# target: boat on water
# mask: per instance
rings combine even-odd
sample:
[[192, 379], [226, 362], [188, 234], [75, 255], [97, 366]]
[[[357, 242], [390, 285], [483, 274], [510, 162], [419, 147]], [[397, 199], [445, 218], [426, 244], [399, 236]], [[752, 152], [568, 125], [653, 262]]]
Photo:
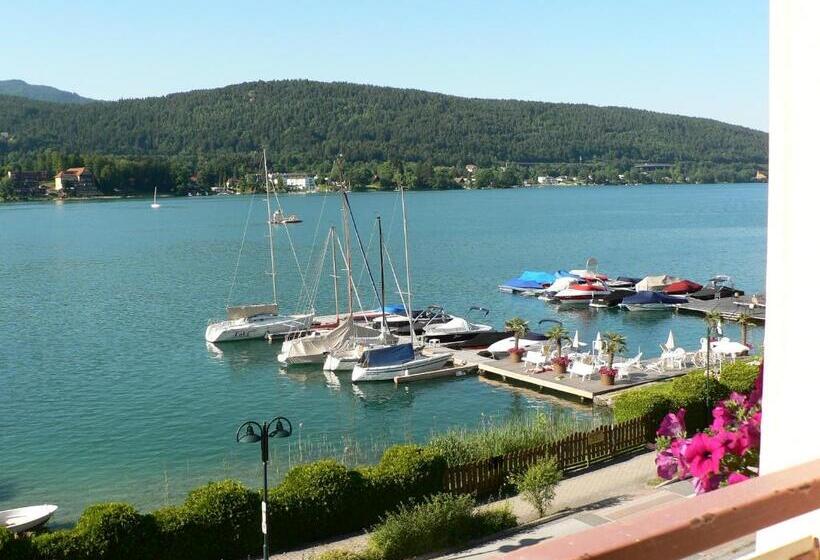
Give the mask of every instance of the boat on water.
[[[464, 318], [454, 316], [449, 322], [425, 326], [423, 330], [422, 339], [425, 344], [434, 342], [438, 345], [454, 349], [477, 348], [484, 348], [502, 339], [509, 337], [511, 333], [503, 331], [497, 331], [490, 325], [478, 323], [473, 323]], [[468, 311], [467, 316], [472, 311], [484, 312], [485, 319], [490, 312], [485, 308], [473, 306]]]
[[631, 277], [623, 276], [619, 276], [614, 279], [608, 279], [606, 282], [607, 286], [612, 289], [621, 288], [627, 288], [632, 289], [642, 279]]
[[635, 290], [639, 292], [644, 291], [663, 291], [664, 287], [671, 284], [682, 281], [682, 279], [677, 277], [666, 275], [657, 275], [653, 276], [647, 276], [645, 277], [635, 284]]
[[[496, 359], [506, 357], [515, 346], [515, 336], [510, 336], [500, 340], [487, 347], [485, 350], [478, 353], [482, 355], [487, 355]], [[542, 334], [530, 331], [519, 339], [519, 348], [526, 350], [534, 348], [542, 345], [547, 341], [547, 337]]]
[[683, 295], [699, 291], [704, 287], [702, 285], [692, 281], [685, 279], [665, 285], [662, 289], [663, 292], [670, 295]]
[[301, 223], [303, 220], [294, 214], [288, 215], [284, 214], [281, 209], [277, 209], [270, 217], [269, 222], [275, 225], [280, 225]]
[[734, 283], [731, 277], [726, 275], [717, 275], [707, 281], [706, 285], [700, 289], [689, 294], [689, 297], [702, 300], [707, 300], [718, 299], [726, 297], [734, 297], [744, 295], [745, 291], [735, 288]]
[[660, 311], [672, 309], [679, 305], [687, 302], [687, 298], [682, 296], [669, 295], [661, 292], [651, 291], [638, 291], [635, 295], [624, 298], [620, 306], [630, 311]]
[[160, 208], [160, 204], [157, 201], [157, 187], [155, 187], [153, 197], [153, 201], [151, 205], [149, 206], [153, 209], [157, 209]]
[[[205, 337], [207, 342], [216, 343], [271, 337], [284, 337], [293, 333], [301, 333], [310, 328], [314, 317], [313, 311], [298, 314], [280, 316], [277, 299], [275, 245], [274, 233], [271, 222], [270, 183], [267, 172], [266, 157], [263, 151], [263, 163], [266, 180], [266, 200], [268, 220], [268, 234], [272, 289], [272, 302], [266, 303], [232, 306], [226, 307], [227, 319], [210, 323], [206, 328]], [[295, 250], [291, 244], [294, 255]], [[239, 256], [241, 259], [241, 248]]]
[[[425, 327], [433, 325], [446, 323], [454, 318], [451, 315], [447, 314], [441, 306], [436, 305], [432, 305], [422, 310], [414, 310], [412, 319], [413, 329], [416, 334], [422, 334]], [[381, 329], [383, 322], [387, 324], [389, 331], [395, 334], [406, 336], [410, 334], [411, 326], [411, 321], [408, 317], [407, 313], [403, 306], [393, 306], [394, 309], [399, 308], [402, 310], [396, 312], [374, 318], [371, 324], [372, 328]]]
[[610, 291], [603, 281], [597, 279], [593, 280], [580, 280], [570, 284], [564, 289], [559, 291], [553, 295], [550, 301], [562, 304], [580, 304], [587, 305], [590, 300], [596, 297], [602, 297], [608, 295]]
[[0, 511], [0, 527], [4, 527], [13, 533], [20, 533], [37, 528], [47, 523], [59, 506], [50, 504], [42, 504], [44, 505], [31, 506]]
[[428, 356], [415, 349], [413, 343], [407, 343], [364, 351], [362, 358], [354, 367], [351, 379], [353, 382], [374, 381], [392, 381], [394, 377], [427, 372], [443, 368], [452, 357], [452, 353], [438, 353]]
[[596, 295], [591, 299], [589, 301], [589, 307], [594, 308], [610, 308], [615, 307], [621, 303], [625, 298], [636, 294], [635, 290], [624, 288], [613, 288], [608, 293], [600, 295]]
[[500, 292], [525, 295], [537, 295], [550, 285], [555, 281], [555, 276], [550, 273], [539, 271], [524, 271], [519, 277], [510, 279], [497, 286]]

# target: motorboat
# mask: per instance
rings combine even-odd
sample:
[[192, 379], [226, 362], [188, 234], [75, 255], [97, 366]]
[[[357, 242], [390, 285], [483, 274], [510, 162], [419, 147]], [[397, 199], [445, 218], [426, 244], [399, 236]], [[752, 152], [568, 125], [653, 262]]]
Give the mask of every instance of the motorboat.
[[744, 295], [744, 291], [735, 288], [733, 280], [730, 276], [722, 275], [717, 275], [708, 280], [706, 285], [700, 290], [690, 293], [689, 297], [702, 300], [706, 300], [719, 299], [725, 297], [734, 297]]
[[[483, 351], [479, 353], [498, 359], [505, 357], [515, 348], [515, 336], [510, 336], [494, 343], [489, 346]], [[531, 331], [519, 338], [519, 349], [527, 350], [544, 344], [547, 340], [546, 336], [542, 334]]]
[[269, 222], [275, 225], [279, 225], [301, 223], [303, 220], [294, 214], [289, 215], [285, 215], [279, 208], [271, 216]]
[[255, 305], [236, 306], [227, 308], [228, 319], [211, 323], [206, 329], [205, 337], [207, 342], [214, 343], [272, 337], [283, 337], [310, 329], [315, 314], [310, 313], [282, 316], [278, 316], [278, 306], [274, 304], [253, 304]]
[[47, 523], [59, 506], [50, 504], [42, 504], [44, 505], [31, 506], [0, 511], [0, 527], [4, 527], [13, 533], [20, 533], [34, 529]]
[[586, 281], [578, 281], [569, 285], [568, 287], [558, 292], [553, 295], [553, 300], [563, 304], [576, 302], [585, 304], [595, 297], [603, 297], [611, 292], [601, 280], [588, 280]]
[[[509, 337], [511, 333], [495, 330], [491, 325], [470, 322], [464, 318], [454, 316], [449, 322], [425, 326], [423, 330], [422, 339], [425, 343], [433, 343], [450, 348], [485, 348], [501, 339]], [[478, 307], [471, 307], [469, 311], [484, 311], [484, 318], [490, 313], [487, 309]]]
[[391, 381], [396, 377], [428, 372], [442, 369], [452, 357], [452, 353], [448, 352], [436, 353], [429, 356], [414, 348], [413, 343], [407, 343], [369, 350], [365, 351], [362, 357], [354, 367], [351, 379], [353, 382], [376, 381]]
[[620, 306], [630, 311], [655, 311], [672, 309], [681, 304], [687, 302], [687, 298], [683, 296], [676, 296], [654, 291], [638, 291], [635, 295], [624, 298]]
[[628, 288], [632, 289], [641, 279], [632, 277], [623, 276], [619, 276], [614, 279], [608, 279], [605, 284], [612, 289], [619, 288]]
[[703, 286], [695, 282], [688, 280], [681, 280], [665, 285], [662, 289], [663, 292], [670, 295], [684, 295], [701, 290]]
[[525, 295], [538, 295], [555, 281], [555, 276], [550, 273], [538, 271], [524, 271], [519, 277], [508, 280], [497, 287], [501, 292]]
[[647, 276], [635, 284], [635, 290], [639, 292], [642, 291], [663, 291], [664, 287], [671, 284], [682, 281], [680, 278], [667, 275], [658, 275], [654, 276]]
[[608, 308], [617, 306], [627, 297], [635, 295], [635, 291], [631, 289], [620, 288], [610, 289], [610, 292], [600, 295], [595, 294], [593, 298], [589, 300], [589, 307], [596, 308]]
[[[450, 321], [453, 317], [446, 313], [441, 306], [432, 305], [422, 310], [417, 310], [413, 311], [413, 329], [416, 334], [422, 334], [425, 327], [431, 325], [442, 324]], [[374, 318], [370, 326], [375, 329], [381, 329], [382, 321], [386, 322], [389, 331], [395, 334], [407, 336], [411, 334], [410, 321], [402, 306], [402, 311]]]
[[552, 301], [555, 295], [561, 291], [578, 282], [579, 278], [572, 276], [561, 276], [556, 279], [554, 283], [541, 294], [538, 299], [545, 301]]

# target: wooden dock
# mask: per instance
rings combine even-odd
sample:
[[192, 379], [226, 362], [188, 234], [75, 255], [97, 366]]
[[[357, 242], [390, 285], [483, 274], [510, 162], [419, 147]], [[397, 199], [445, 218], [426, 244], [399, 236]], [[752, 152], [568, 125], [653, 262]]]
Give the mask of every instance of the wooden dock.
[[738, 297], [728, 297], [711, 300], [703, 300], [691, 299], [685, 304], [681, 304], [677, 308], [680, 313], [692, 313], [704, 315], [712, 311], [718, 311], [724, 319], [731, 320], [737, 320], [741, 314], [748, 314], [754, 322], [765, 323], [765, 296], [740, 296]]

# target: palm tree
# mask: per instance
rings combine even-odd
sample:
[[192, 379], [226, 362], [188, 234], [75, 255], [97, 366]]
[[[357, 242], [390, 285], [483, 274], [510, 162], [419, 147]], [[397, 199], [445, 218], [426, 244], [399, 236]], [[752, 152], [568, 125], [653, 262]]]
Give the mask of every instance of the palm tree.
[[520, 317], [515, 317], [505, 322], [505, 330], [512, 332], [515, 338], [515, 342], [514, 347], [516, 352], [519, 350], [519, 339], [529, 331], [529, 326], [527, 321]]
[[721, 314], [718, 310], [714, 309], [705, 314], [704, 319], [708, 327], [715, 328], [721, 323], [723, 318]]
[[627, 340], [625, 336], [619, 333], [613, 332], [608, 332], [603, 335], [603, 348], [608, 357], [608, 368], [612, 369], [615, 354], [621, 354], [627, 350]]
[[560, 358], [561, 356], [561, 345], [563, 340], [569, 340], [568, 331], [564, 329], [562, 325], [556, 325], [545, 333], [546, 338], [551, 341], [555, 342], [557, 350], [557, 357]]
[[752, 320], [752, 316], [746, 313], [741, 313], [736, 320], [739, 325], [741, 330], [741, 341], [744, 346], [748, 346], [747, 340], [748, 336], [748, 328], [755, 325]]

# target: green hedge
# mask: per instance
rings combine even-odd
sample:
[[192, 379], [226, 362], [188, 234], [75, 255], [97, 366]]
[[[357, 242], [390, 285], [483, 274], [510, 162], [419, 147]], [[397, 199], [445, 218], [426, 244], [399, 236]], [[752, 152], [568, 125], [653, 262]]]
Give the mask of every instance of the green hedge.
[[748, 362], [737, 362], [723, 367], [719, 378], [707, 378], [703, 370], [696, 370], [670, 381], [628, 391], [616, 397], [613, 403], [614, 421], [619, 422], [648, 415], [659, 424], [664, 415], [682, 408], [687, 408], [686, 422], [689, 433], [703, 428], [710, 423], [710, 411], [707, 405], [706, 398], [708, 390], [710, 407], [725, 398], [733, 391], [745, 393], [752, 389], [758, 374], [758, 366]]

